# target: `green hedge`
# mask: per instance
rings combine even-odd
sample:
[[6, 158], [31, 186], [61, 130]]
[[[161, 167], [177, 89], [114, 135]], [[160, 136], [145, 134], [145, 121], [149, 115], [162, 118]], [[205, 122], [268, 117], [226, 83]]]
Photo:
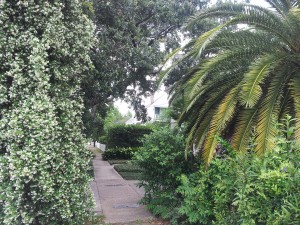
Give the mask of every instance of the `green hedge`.
[[132, 159], [132, 158], [134, 155], [139, 149], [138, 147], [130, 147], [126, 148], [115, 148], [106, 150], [102, 155], [102, 158], [105, 160], [125, 160]]
[[146, 126], [142, 125], [119, 125], [112, 127], [108, 130], [107, 141], [107, 149], [123, 147], [125, 148], [128, 147], [139, 147], [142, 145], [141, 140], [141, 138], [143, 138], [145, 134], [148, 134], [152, 132], [152, 129]]

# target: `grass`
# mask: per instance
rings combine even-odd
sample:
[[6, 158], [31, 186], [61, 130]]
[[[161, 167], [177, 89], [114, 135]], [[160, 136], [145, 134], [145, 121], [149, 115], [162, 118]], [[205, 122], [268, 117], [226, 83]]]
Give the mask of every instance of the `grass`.
[[109, 163], [114, 166], [114, 169], [126, 180], [139, 180], [142, 170], [140, 167], [135, 164], [134, 164], [132, 160], [108, 160]]
[[88, 147], [88, 148], [94, 155], [99, 154], [101, 154], [101, 150], [99, 148], [93, 147]]
[[[100, 149], [95, 147], [89, 147], [91, 146], [87, 147], [87, 149], [91, 151], [94, 155], [95, 158], [96, 154], [101, 154], [101, 150]], [[89, 163], [90, 167], [88, 171], [88, 173], [93, 179], [94, 177], [94, 171], [92, 159]]]
[[141, 175], [141, 173], [135, 172], [120, 172], [118, 171], [119, 174], [126, 180], [139, 180]]
[[84, 225], [102, 225], [106, 224], [104, 222], [104, 216], [102, 215], [96, 215], [92, 216], [89, 220], [84, 223]]
[[125, 164], [130, 160], [109, 160], [107, 161], [111, 164], [109, 165], [121, 164]]
[[121, 172], [140, 172], [138, 173], [142, 172], [142, 169], [138, 166], [134, 164], [128, 163], [126, 164], [115, 164], [114, 167], [116, 171]]

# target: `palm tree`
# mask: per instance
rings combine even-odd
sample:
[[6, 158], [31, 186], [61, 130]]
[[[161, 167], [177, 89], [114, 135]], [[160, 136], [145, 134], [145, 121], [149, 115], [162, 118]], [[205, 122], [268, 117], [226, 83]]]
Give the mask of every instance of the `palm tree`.
[[213, 17], [226, 18], [225, 22], [202, 35], [180, 50], [187, 52], [183, 58], [166, 71], [165, 77], [180, 63], [191, 58], [194, 60], [194, 65], [187, 74], [183, 74], [181, 80], [174, 84], [172, 91], [173, 99], [184, 93], [185, 104], [184, 109], [180, 117], [179, 122], [189, 121], [187, 147], [194, 144], [201, 149], [202, 157], [205, 163], [209, 164], [215, 153], [218, 142], [217, 135], [229, 139], [236, 150], [240, 152], [246, 151], [249, 143], [249, 139], [252, 134], [256, 144], [255, 150], [258, 155], [271, 150], [275, 146], [274, 139], [276, 134], [275, 123], [289, 113], [298, 119], [295, 123], [296, 128], [295, 139], [300, 139], [300, 16], [299, 0], [266, 0], [271, 5], [269, 9], [254, 5], [244, 4], [226, 4], [209, 9], [192, 18], [187, 26], [192, 26], [200, 20]]

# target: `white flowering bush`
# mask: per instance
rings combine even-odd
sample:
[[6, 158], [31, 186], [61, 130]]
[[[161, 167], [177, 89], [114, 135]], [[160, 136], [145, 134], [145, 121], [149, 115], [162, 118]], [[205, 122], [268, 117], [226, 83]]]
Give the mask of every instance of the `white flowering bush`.
[[89, 20], [82, 14], [79, 0], [52, 1], [40, 0], [0, 0], [0, 149], [0, 224], [11, 225], [48, 225], [81, 224], [89, 214], [92, 204], [92, 200], [89, 188], [89, 177], [87, 173], [90, 158], [90, 154], [84, 147], [84, 139], [81, 133], [82, 128], [81, 113], [83, 105], [80, 90], [80, 83], [86, 70], [90, 67], [89, 50], [93, 41], [93, 27]]

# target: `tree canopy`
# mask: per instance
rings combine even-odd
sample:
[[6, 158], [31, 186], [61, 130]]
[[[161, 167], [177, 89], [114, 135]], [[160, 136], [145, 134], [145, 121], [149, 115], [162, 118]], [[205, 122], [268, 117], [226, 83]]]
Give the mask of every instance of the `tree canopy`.
[[[147, 121], [146, 109], [141, 103], [141, 96], [146, 96], [155, 90], [155, 78], [159, 73], [163, 57], [169, 50], [179, 47], [180, 40], [180, 36], [178, 32], [186, 19], [197, 11], [205, 7], [209, 1], [205, 0], [182, 1], [174, 0], [140, 0], [136, 1], [130, 0], [95, 0], [93, 3], [93, 18], [96, 24], [97, 44], [92, 50], [91, 57], [95, 68], [84, 81], [82, 86], [85, 93], [85, 106], [86, 110], [85, 114], [90, 114], [96, 112], [100, 113], [107, 108], [105, 103], [110, 103], [116, 98], [122, 98], [131, 103], [138, 119]], [[166, 52], [161, 51], [163, 44]], [[93, 115], [85, 118], [96, 118]]]

